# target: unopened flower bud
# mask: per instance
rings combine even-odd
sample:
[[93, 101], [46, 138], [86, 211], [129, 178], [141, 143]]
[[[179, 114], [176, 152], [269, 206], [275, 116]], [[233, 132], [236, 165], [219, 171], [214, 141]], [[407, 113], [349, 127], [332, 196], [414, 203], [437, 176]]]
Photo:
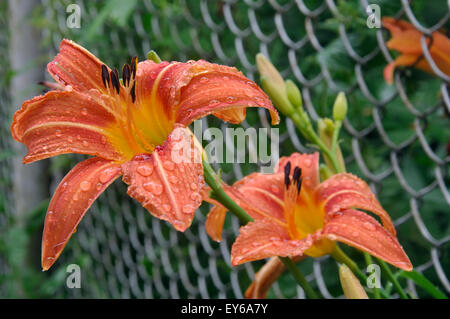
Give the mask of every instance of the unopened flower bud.
[[334, 104], [333, 109], [333, 117], [335, 121], [342, 121], [345, 119], [347, 111], [347, 100], [345, 94], [342, 92], [340, 92], [337, 97]]
[[341, 284], [344, 294], [347, 299], [369, 299], [364, 289], [359, 281], [348, 267], [343, 263], [339, 268], [339, 276]]
[[288, 79], [285, 83], [287, 96], [291, 104], [295, 107], [301, 108], [302, 106], [302, 98], [301, 93], [299, 89], [293, 81], [289, 80]]
[[270, 81], [271, 85], [276, 88], [276, 89], [284, 92], [285, 90], [285, 83], [282, 77], [278, 71], [274, 66], [262, 53], [258, 53], [256, 56], [256, 61], [259, 72], [261, 77], [265, 77], [267, 81]]
[[147, 59], [152, 61], [156, 63], [161, 63], [162, 61], [157, 53], [153, 50], [149, 51], [147, 55]]

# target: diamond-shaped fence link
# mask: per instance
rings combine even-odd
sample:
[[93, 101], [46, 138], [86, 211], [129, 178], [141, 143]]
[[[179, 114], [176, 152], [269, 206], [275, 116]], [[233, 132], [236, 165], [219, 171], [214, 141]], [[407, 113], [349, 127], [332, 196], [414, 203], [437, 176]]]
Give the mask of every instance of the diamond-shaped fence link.
[[[103, 7], [88, 1], [72, 1], [81, 6], [82, 24], [81, 30], [69, 30], [66, 25], [66, 7], [71, 1], [49, 1], [42, 1], [42, 13], [52, 26], [43, 29], [44, 38], [51, 43], [51, 55], [55, 53], [63, 37], [81, 38], [92, 45], [86, 47], [110, 65], [119, 66], [127, 61], [130, 55], [138, 55], [142, 59], [150, 49], [156, 50], [163, 58], [182, 61], [201, 58], [214, 62], [236, 66], [252, 79], [258, 80], [254, 57], [259, 51], [269, 57], [285, 76], [296, 81], [301, 89], [305, 107], [313, 119], [323, 116], [330, 116], [332, 100], [340, 90], [349, 97], [349, 115], [344, 124], [345, 130], [342, 145], [349, 171], [356, 173], [369, 183], [393, 218], [398, 231], [399, 239], [411, 257], [416, 270], [423, 273], [444, 291], [450, 293], [449, 271], [450, 233], [449, 151], [450, 135], [449, 127], [450, 99], [448, 91], [449, 77], [436, 67], [425, 40], [434, 31], [449, 27], [449, 6], [443, 1], [432, 21], [425, 23], [417, 10], [429, 10], [424, 7], [415, 7], [414, 1], [378, 1], [382, 14], [409, 21], [424, 34], [421, 42], [424, 55], [435, 73], [433, 77], [410, 68], [396, 72], [393, 86], [386, 85], [382, 76], [383, 67], [395, 57], [385, 45], [390, 36], [383, 28], [370, 29], [366, 25], [368, 1], [302, 1], [260, 0], [140, 1], [132, 9], [125, 23], [112, 23], [103, 19], [90, 39], [83, 25], [98, 18]], [[198, 210], [193, 226], [184, 233], [178, 233], [167, 224], [152, 217], [137, 203], [126, 195], [126, 189], [122, 182], [116, 182], [103, 194], [86, 215], [61, 257], [59, 267], [71, 262], [80, 263], [83, 271], [82, 289], [60, 289], [59, 295], [71, 297], [159, 298], [241, 298], [262, 261], [233, 268], [230, 263], [230, 247], [238, 233], [239, 225], [236, 219], [228, 217], [224, 239], [220, 244], [212, 242], [205, 233], [204, 222], [209, 206], [205, 204]], [[301, 266], [308, 279], [327, 298], [341, 297], [333, 261], [326, 257], [310, 261]], [[281, 155], [311, 150], [289, 119], [284, 118], [280, 128]], [[279, 298], [304, 298], [304, 293], [285, 275], [273, 287], [269, 296]], [[270, 127], [268, 115], [264, 110], [251, 111], [243, 126]], [[236, 164], [223, 172], [223, 179], [231, 183], [250, 172], [247, 168]], [[10, 116], [6, 88], [0, 87], [2, 116]], [[228, 125], [209, 117], [202, 120], [203, 128], [218, 126], [225, 130]], [[8, 128], [2, 127], [0, 141], [3, 149], [12, 144]], [[6, 215], [0, 215], [0, 229], [7, 229], [6, 219], [14, 214], [13, 207], [5, 207]], [[5, 160], [0, 168], [3, 180], [10, 181], [10, 171]], [[3, 43], [7, 43], [7, 35], [1, 33], [0, 61], [5, 61]], [[0, 258], [0, 273], [8, 273], [8, 263]], [[417, 288], [410, 281], [408, 286], [414, 294]], [[55, 187], [63, 175], [54, 176]], [[11, 197], [6, 186], [3, 191]]]

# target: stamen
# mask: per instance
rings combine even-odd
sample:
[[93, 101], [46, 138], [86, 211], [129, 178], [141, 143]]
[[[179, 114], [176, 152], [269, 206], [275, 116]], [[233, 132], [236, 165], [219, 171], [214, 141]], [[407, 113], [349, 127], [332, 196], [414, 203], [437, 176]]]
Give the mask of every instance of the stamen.
[[130, 68], [128, 64], [126, 64], [123, 66], [122, 73], [122, 77], [123, 83], [125, 87], [129, 87], [128, 86], [130, 82], [130, 78], [131, 74]]
[[132, 100], [133, 104], [135, 102], [136, 98], [136, 84], [137, 83], [133, 82], [133, 85], [131, 89], [130, 93]]
[[302, 179], [301, 176], [297, 182], [297, 195], [299, 195], [301, 190], [302, 183]]
[[110, 79], [107, 67], [103, 63], [102, 68], [102, 80], [105, 88], [108, 88], [110, 83], [109, 80]]
[[290, 176], [289, 178], [291, 167], [291, 162], [289, 161], [286, 165], [284, 169], [284, 182], [286, 186], [287, 189], [289, 189], [290, 181]]
[[136, 76], [137, 64], [138, 59], [137, 56], [134, 56], [131, 61], [131, 74], [133, 79], [135, 79]]
[[300, 167], [296, 166], [298, 167], [295, 167], [293, 175], [293, 184], [297, 186], [297, 193], [299, 194], [301, 189], [301, 185], [302, 181], [301, 174], [302, 171]]
[[118, 74], [117, 69], [115, 69], [110, 73], [112, 86], [116, 89], [117, 93], [118, 95], [120, 91], [120, 85], [119, 78]]

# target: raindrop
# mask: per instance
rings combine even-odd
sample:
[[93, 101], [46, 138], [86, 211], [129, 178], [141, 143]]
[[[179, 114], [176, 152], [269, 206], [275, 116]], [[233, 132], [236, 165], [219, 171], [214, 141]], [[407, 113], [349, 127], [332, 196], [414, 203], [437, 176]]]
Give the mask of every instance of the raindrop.
[[171, 210], [171, 206], [168, 204], [163, 204], [162, 208], [163, 206], [163, 208], [166, 212], [170, 212]]
[[190, 184], [190, 188], [195, 191], [195, 190], [199, 189], [198, 188], [197, 184], [193, 182], [193, 183]]
[[87, 116], [87, 109], [85, 108], [83, 108], [81, 112], [81, 113], [83, 116]]
[[151, 175], [153, 171], [153, 166], [149, 165], [142, 165], [137, 167], [137, 172], [142, 176], [146, 177]]
[[85, 140], [83, 140], [82, 143], [83, 146], [86, 147], [90, 144]]
[[156, 182], [148, 182], [143, 185], [144, 189], [148, 191], [157, 196], [161, 195], [163, 191], [163, 186], [160, 184]]
[[57, 137], [61, 137], [62, 135], [61, 130], [57, 129], [55, 133], [55, 134]]
[[374, 224], [373, 226], [373, 224], [369, 222], [365, 222], [363, 225], [366, 229], [370, 231], [374, 231], [376, 228]]
[[207, 77], [204, 76], [200, 78], [200, 82], [203, 83], [207, 83], [209, 81]]
[[167, 161], [162, 165], [166, 168], [165, 169], [172, 171], [173, 169], [174, 171], [175, 165], [173, 162]]
[[192, 205], [188, 204], [187, 204], [185, 205], [184, 205], [182, 209], [183, 213], [188, 214], [192, 213], [195, 209]]
[[82, 191], [88, 191], [91, 187], [91, 183], [88, 181], [84, 181], [80, 183], [80, 187]]

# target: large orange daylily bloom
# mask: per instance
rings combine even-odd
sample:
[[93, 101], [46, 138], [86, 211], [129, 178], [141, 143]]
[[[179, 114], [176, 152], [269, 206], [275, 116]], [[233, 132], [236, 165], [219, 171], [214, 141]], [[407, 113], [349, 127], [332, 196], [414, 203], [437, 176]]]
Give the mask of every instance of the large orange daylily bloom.
[[114, 180], [123, 174], [123, 181], [129, 185], [128, 195], [136, 199], [155, 216], [171, 223], [177, 230], [184, 231], [192, 222], [194, 213], [202, 201], [200, 191], [204, 186], [201, 160], [195, 162], [190, 154], [191, 161], [173, 159], [173, 153], [182, 153], [179, 142], [193, 147], [193, 139], [186, 126], [196, 119], [211, 114], [231, 123], [240, 123], [245, 117], [246, 107], [264, 107], [269, 109], [274, 124], [279, 122], [278, 114], [265, 94], [256, 84], [234, 68], [201, 61], [155, 63], [149, 60], [138, 63], [136, 58], [123, 67], [121, 81], [117, 70], [112, 70], [84, 48], [69, 40], [62, 40], [58, 55], [48, 65], [48, 71], [57, 82], [55, 88], [61, 88], [24, 102], [20, 110], [15, 113], [11, 129], [13, 138], [27, 146], [28, 152], [22, 162], [27, 163], [66, 153], [79, 153], [95, 156], [76, 165], [60, 183], [48, 207], [42, 241], [42, 267], [46, 271], [57, 259], [84, 215], [93, 202]]
[[[387, 65], [384, 70], [384, 76], [387, 83], [392, 84], [393, 80], [394, 71], [397, 66], [409, 66], [413, 65], [418, 68], [429, 73], [434, 74], [433, 70], [427, 61], [423, 56], [423, 52], [421, 44], [422, 33], [416, 29], [413, 25], [405, 21], [396, 19], [389, 17], [384, 17], [382, 20], [383, 26], [389, 30], [391, 34], [391, 38], [386, 44], [389, 49], [395, 50], [401, 53], [395, 60]], [[429, 48], [431, 56], [439, 69], [445, 74], [450, 76], [450, 39], [441, 32], [435, 31], [432, 35], [432, 42]], [[428, 46], [430, 39], [427, 39]]]
[[[227, 194], [249, 213], [254, 220], [241, 228], [240, 233], [232, 247], [231, 254], [232, 262], [234, 266], [247, 262], [275, 256], [295, 257], [304, 255], [315, 257], [333, 253], [337, 240], [367, 252], [409, 272], [412, 268], [411, 262], [396, 239], [396, 233], [390, 217], [377, 200], [366, 183], [352, 174], [345, 173], [337, 174], [319, 184], [319, 154], [301, 154], [295, 153], [290, 156], [281, 158], [274, 174], [253, 173], [231, 186], [223, 185]], [[226, 209], [216, 201], [204, 198], [215, 204], [208, 216], [206, 227], [208, 233], [214, 240], [220, 240]], [[372, 212], [381, 219], [383, 226], [374, 218], [359, 209]]]

